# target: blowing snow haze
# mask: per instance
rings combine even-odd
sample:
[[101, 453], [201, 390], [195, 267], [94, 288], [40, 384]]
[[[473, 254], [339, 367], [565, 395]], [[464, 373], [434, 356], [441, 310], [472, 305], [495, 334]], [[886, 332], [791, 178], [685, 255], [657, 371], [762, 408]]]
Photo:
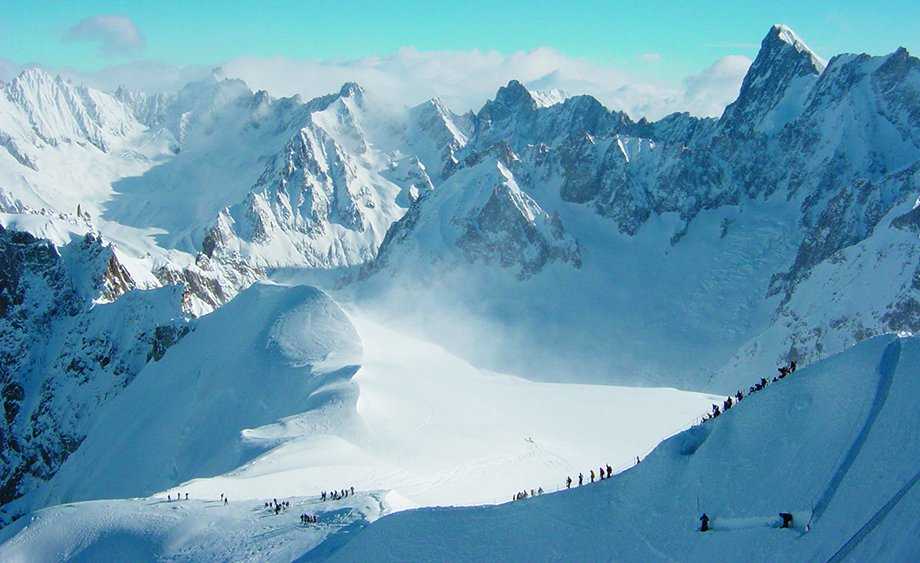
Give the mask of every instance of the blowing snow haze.
[[292, 45], [290, 57], [227, 50], [219, 66], [171, 59], [150, 16], [80, 14], [57, 37], [86, 63], [47, 47], [39, 64], [28, 64], [26, 39], [0, 65], [0, 561], [910, 561], [920, 559], [920, 382], [920, 60], [901, 47], [886, 55], [816, 53], [789, 25], [769, 25], [763, 40], [665, 81], [671, 45], [635, 53], [647, 74], [550, 47], [515, 51], [412, 48], [312, 59]]

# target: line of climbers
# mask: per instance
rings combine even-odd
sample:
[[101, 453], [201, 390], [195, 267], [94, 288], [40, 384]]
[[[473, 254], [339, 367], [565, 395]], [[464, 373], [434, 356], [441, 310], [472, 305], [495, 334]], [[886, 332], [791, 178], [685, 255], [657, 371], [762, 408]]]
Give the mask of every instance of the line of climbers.
[[338, 491], [322, 492], [320, 497], [323, 502], [327, 500], [340, 500], [355, 494], [355, 490], [353, 486], [352, 487]]
[[[712, 411], [703, 416], [702, 421], [704, 423], [716, 418], [726, 411], [730, 409], [736, 404], [741, 402], [745, 396], [741, 390], [738, 390], [734, 396], [728, 396], [723, 403], [721, 408], [716, 404], [712, 404]], [[776, 382], [795, 372], [797, 368], [796, 360], [792, 360], [788, 366], [782, 366], [778, 369], [779, 375], [773, 377], [771, 382]], [[760, 391], [766, 387], [770, 382], [767, 378], [762, 378], [759, 382], [749, 388], [748, 396]]]
[[[175, 500], [175, 501], [179, 501], [182, 500], [181, 495], [180, 493], [177, 493]], [[168, 493], [167, 498], [168, 501], [172, 501], [172, 495]], [[187, 492], [186, 491], [184, 500], [189, 500], [189, 497]]]

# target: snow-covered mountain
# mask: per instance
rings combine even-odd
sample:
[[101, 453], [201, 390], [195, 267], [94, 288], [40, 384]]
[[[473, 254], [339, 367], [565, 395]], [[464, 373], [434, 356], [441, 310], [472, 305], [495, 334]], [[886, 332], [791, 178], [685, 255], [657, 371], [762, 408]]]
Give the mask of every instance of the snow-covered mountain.
[[[371, 288], [359, 291], [373, 301], [390, 288], [398, 297], [413, 283], [435, 289], [419, 303], [433, 302], [428, 315], [434, 317], [441, 302], [462, 303], [461, 310], [483, 317], [483, 330], [498, 321], [521, 347], [579, 358], [611, 341], [626, 351], [612, 350], [603, 362], [595, 352], [582, 367], [609, 380], [701, 382], [729, 388], [758, 366], [792, 358], [810, 362], [875, 334], [918, 329], [914, 233], [904, 226], [918, 196], [920, 62], [902, 49], [883, 57], [839, 55], [825, 64], [785, 25], [771, 28], [734, 102], [717, 121], [676, 114], [656, 123], [634, 122], [585, 95], [546, 107], [538, 103], [520, 83], [511, 82], [471, 120], [474, 126], [451, 174], [392, 228], [376, 260], [364, 273]], [[490, 211], [495, 202], [472, 194], [512, 184], [525, 196], [514, 219]], [[502, 367], [553, 378], [560, 367], [538, 353], [534, 362], [482, 355]], [[507, 282], [484, 264], [507, 268], [519, 279], [553, 261], [564, 266], [523, 283]], [[483, 348], [475, 336], [445, 339], [472, 353]], [[544, 330], [547, 313], [570, 333]], [[671, 343], [670, 359], [655, 351], [662, 340]], [[856, 297], [857, 287], [877, 288], [869, 298]], [[499, 175], [483, 161], [501, 162]], [[460, 263], [445, 274], [443, 264]], [[881, 264], [892, 277], [878, 276]]]
[[[840, 417], [912, 417], [905, 404], [864, 405], [885, 349], [904, 348], [899, 375], [913, 365], [914, 341], [879, 334], [915, 334], [920, 324], [920, 60], [901, 49], [884, 56], [843, 54], [824, 61], [785, 25], [770, 28], [735, 100], [717, 120], [676, 113], [654, 123], [606, 108], [593, 97], [534, 91], [513, 79], [478, 111], [459, 116], [437, 98], [408, 109], [352, 83], [317, 99], [279, 98], [219, 75], [188, 84], [177, 93], [150, 95], [121, 88], [111, 95], [30, 69], [0, 88], [0, 374], [4, 416], [0, 423], [0, 525], [55, 502], [152, 495], [144, 500], [78, 505], [112, 546], [148, 532], [161, 557], [178, 556], [169, 534], [204, 523], [220, 491], [246, 502], [223, 519], [249, 540], [215, 552], [205, 532], [190, 541], [201, 558], [238, 558], [265, 539], [256, 529], [258, 499], [288, 494], [313, 511], [318, 483], [346, 477], [363, 491], [326, 532], [299, 539], [279, 527], [272, 558], [295, 558], [316, 546], [325, 557], [383, 512], [414, 506], [497, 502], [520, 480], [513, 470], [496, 479], [489, 468], [534, 464], [540, 480], [609, 453], [619, 465], [690, 422], [710, 391], [731, 392], [791, 358], [808, 365], [867, 342], [762, 395], [749, 409], [665, 442], [647, 466], [623, 476], [612, 499], [633, 498], [654, 479], [680, 474], [678, 492], [647, 525], [674, 534], [657, 552], [613, 533], [610, 540], [644, 561], [686, 553], [711, 556], [671, 519], [710, 464], [733, 467], [719, 452], [737, 449], [745, 462], [731, 471], [793, 464], [798, 440], [769, 460], [731, 438], [778, 418], [795, 419], [774, 438], [789, 441], [794, 428], [834, 437], [822, 467], [828, 470], [850, 441], [834, 406], [814, 408], [820, 395], [852, 394]], [[76, 555], [86, 546], [47, 544], [47, 524], [19, 523], [4, 532], [0, 555], [47, 549]], [[418, 514], [384, 521], [344, 556], [359, 558], [414, 526], [435, 525]], [[761, 494], [749, 505], [718, 505], [730, 527], [750, 516], [758, 522], [778, 495]], [[156, 500], [180, 486], [202, 501], [175, 519]], [[830, 532], [789, 557], [822, 558], [844, 536]], [[825, 474], [816, 470], [805, 488], [779, 490], [799, 500], [819, 493]], [[114, 530], [101, 520], [109, 509], [146, 524]], [[496, 513], [509, 528], [532, 518], [518, 505]], [[573, 428], [541, 415], [534, 405], [551, 403]], [[827, 383], [840, 368], [850, 370], [843, 392]], [[672, 450], [694, 442], [706, 460]], [[902, 474], [874, 481], [891, 494]], [[425, 545], [411, 556], [438, 558]], [[628, 389], [610, 384], [693, 390]], [[866, 447], [892, 445], [874, 435]]]

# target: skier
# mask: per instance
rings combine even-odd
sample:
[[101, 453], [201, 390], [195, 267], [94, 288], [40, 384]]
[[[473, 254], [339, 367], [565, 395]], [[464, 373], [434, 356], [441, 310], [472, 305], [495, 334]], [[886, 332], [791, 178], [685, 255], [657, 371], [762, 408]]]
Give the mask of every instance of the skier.
[[583, 484], [583, 474], [581, 473], [579, 473], [579, 477], [578, 482], [579, 486], [582, 486]]
[[701, 523], [700, 530], [702, 532], [708, 531], [710, 529], [709, 527], [709, 523], [710, 519], [706, 513], [703, 513], [700, 519]]
[[571, 486], [572, 482], [571, 476], [567, 476], [566, 483], [566, 487], [568, 490]]

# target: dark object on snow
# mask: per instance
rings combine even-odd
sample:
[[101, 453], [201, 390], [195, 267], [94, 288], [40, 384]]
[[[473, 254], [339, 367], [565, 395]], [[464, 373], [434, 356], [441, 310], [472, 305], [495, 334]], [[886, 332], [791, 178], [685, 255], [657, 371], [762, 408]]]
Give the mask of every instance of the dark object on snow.
[[566, 487], [567, 489], [571, 487], [572, 481], [571, 477], [569, 476], [567, 476], [566, 483]]
[[791, 513], [783, 512], [778, 514], [782, 520], [781, 528], [791, 528], [793, 525], [793, 516]]
[[792, 373], [796, 371], [797, 365], [796, 361], [794, 360], [793, 359], [790, 363], [789, 369], [789, 373]]
[[709, 524], [710, 520], [707, 514], [705, 513], [704, 512], [700, 518], [701, 523], [700, 527], [700, 531], [703, 532], [707, 531], [710, 529]]

